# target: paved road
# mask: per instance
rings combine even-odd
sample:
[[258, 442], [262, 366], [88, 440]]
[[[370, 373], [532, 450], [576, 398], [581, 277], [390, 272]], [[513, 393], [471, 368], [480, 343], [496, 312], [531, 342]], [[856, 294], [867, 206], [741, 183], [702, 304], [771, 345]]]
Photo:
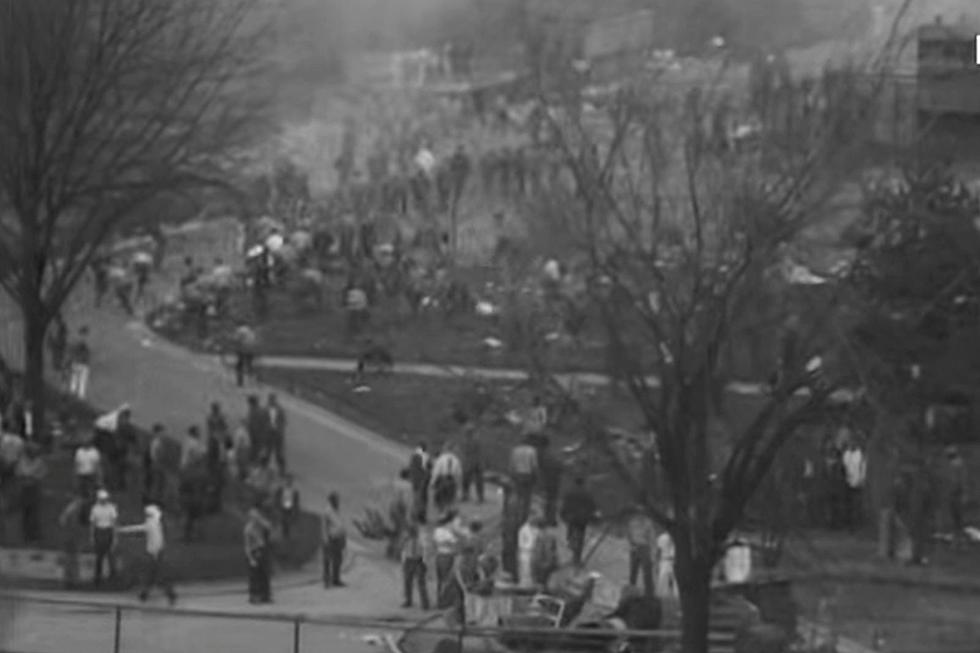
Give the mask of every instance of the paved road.
[[[287, 622], [276, 622], [247, 618], [197, 617], [177, 612], [140, 613], [135, 611], [122, 613], [119, 653], [208, 653], [220, 651], [234, 651], [238, 653], [293, 653], [293, 625]], [[0, 632], [0, 649], [6, 653], [111, 653], [114, 649], [115, 627], [114, 612], [109, 609], [43, 605], [17, 605], [16, 618]], [[302, 624], [300, 630], [300, 653], [369, 653], [383, 650], [364, 639], [385, 634], [380, 630], [359, 628], [355, 626], [329, 626]]]

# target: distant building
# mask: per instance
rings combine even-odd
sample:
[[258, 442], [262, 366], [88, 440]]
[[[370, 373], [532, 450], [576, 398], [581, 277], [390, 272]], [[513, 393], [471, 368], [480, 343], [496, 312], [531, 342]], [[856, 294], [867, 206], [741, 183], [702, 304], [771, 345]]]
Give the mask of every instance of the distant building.
[[980, 32], [980, 23], [976, 24], [963, 20], [955, 24], [946, 24], [938, 17], [934, 23], [921, 26], [916, 34], [917, 54], [916, 61], [917, 107], [921, 118], [937, 117], [980, 118], [980, 67], [976, 63], [976, 37]]

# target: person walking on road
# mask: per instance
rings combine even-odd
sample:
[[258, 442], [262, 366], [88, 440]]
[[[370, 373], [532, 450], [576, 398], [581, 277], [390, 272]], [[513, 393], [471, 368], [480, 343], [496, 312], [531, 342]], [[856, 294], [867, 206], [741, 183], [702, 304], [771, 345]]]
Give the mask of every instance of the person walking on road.
[[292, 474], [286, 474], [283, 478], [282, 482], [276, 490], [275, 497], [275, 505], [278, 512], [283, 538], [288, 541], [292, 532], [292, 527], [300, 513], [300, 495], [298, 490], [295, 486]]
[[91, 532], [91, 540], [95, 557], [93, 584], [97, 589], [102, 586], [104, 565], [108, 563], [109, 580], [113, 581], [116, 577], [115, 549], [116, 545], [116, 529], [118, 525], [118, 510], [116, 506], [110, 499], [109, 491], [100, 488], [96, 494], [96, 501], [90, 512], [89, 521]]
[[79, 562], [78, 557], [79, 545], [84, 535], [89, 515], [85, 511], [88, 503], [82, 496], [73, 495], [59, 516], [58, 522], [63, 537], [64, 571], [63, 584], [66, 589], [75, 589], [79, 579]]
[[146, 567], [139, 598], [141, 602], [146, 602], [153, 587], [158, 586], [163, 590], [171, 606], [176, 603], [177, 595], [165, 564], [165, 549], [166, 545], [162, 511], [158, 507], [152, 504], [145, 507], [144, 512], [145, 518], [143, 523], [123, 527], [118, 530], [119, 534], [143, 533], [145, 538]]
[[427, 560], [431, 560], [432, 550], [432, 545], [424, 523], [420, 520], [415, 523], [410, 524], [406, 532], [401, 551], [404, 600], [402, 608], [411, 608], [413, 604], [413, 595], [417, 587], [421, 609], [430, 610], [430, 601], [427, 582]]
[[235, 353], [235, 366], [236, 382], [239, 387], [243, 387], [246, 379], [254, 378], [254, 361], [258, 338], [254, 329], [243, 321], [236, 329], [233, 337]]
[[344, 587], [341, 576], [343, 560], [346, 547], [347, 534], [340, 511], [340, 502], [339, 495], [334, 492], [329, 495], [328, 504], [322, 516], [321, 525], [323, 570], [322, 579], [325, 588], [338, 587]]
[[270, 541], [271, 535], [271, 525], [262, 515], [259, 510], [254, 508], [249, 511], [243, 534], [245, 554], [248, 567], [248, 583], [249, 603], [254, 604], [272, 604], [271, 579]]
[[561, 509], [561, 519], [566, 524], [567, 542], [572, 555], [572, 563], [579, 568], [583, 562], [583, 554], [588, 526], [596, 519], [597, 509], [595, 501], [586, 486], [585, 478], [577, 477], [571, 490], [565, 495]]
[[485, 462], [483, 448], [477, 432], [476, 425], [472, 422], [468, 422], [464, 428], [464, 440], [462, 452], [463, 473], [462, 482], [462, 489], [463, 501], [470, 501], [470, 488], [475, 489], [476, 500], [479, 504], [483, 504], [485, 499], [485, 489], [484, 484]]
[[251, 460], [253, 464], [262, 460], [270, 454], [270, 438], [267, 415], [260, 405], [259, 397], [251, 394], [247, 399], [247, 427], [250, 444], [249, 448]]
[[91, 352], [88, 342], [88, 327], [81, 327], [78, 332], [78, 336], [69, 348], [69, 364], [70, 368], [69, 387], [69, 394], [79, 399], [86, 400], [90, 376], [90, 366]]
[[286, 415], [279, 402], [276, 394], [270, 393], [267, 399], [266, 414], [268, 423], [267, 425], [269, 436], [271, 452], [278, 464], [281, 471], [286, 471], [285, 450], [285, 434], [287, 423]]

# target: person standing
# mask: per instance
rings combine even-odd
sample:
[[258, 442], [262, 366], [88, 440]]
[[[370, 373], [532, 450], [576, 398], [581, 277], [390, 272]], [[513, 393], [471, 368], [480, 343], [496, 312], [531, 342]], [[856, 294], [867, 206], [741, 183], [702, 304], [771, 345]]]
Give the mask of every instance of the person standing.
[[675, 551], [674, 541], [669, 533], [665, 531], [656, 538], [657, 556], [657, 567], [656, 596], [661, 599], [675, 599], [678, 595], [678, 590], [674, 567]]
[[470, 501], [470, 489], [474, 488], [477, 502], [483, 504], [485, 500], [485, 489], [484, 484], [485, 462], [483, 448], [477, 432], [476, 425], [472, 422], [468, 422], [464, 428], [464, 439], [462, 453], [463, 474], [462, 479], [462, 489], [463, 501]]
[[162, 512], [156, 505], [150, 504], [145, 507], [144, 512], [145, 519], [142, 523], [123, 527], [117, 530], [119, 534], [127, 534], [142, 533], [145, 538], [146, 567], [139, 598], [141, 602], [146, 602], [153, 587], [158, 586], [163, 590], [171, 606], [176, 603], [177, 597], [175, 589], [165, 565], [165, 535]]
[[521, 587], [528, 588], [535, 586], [534, 563], [534, 557], [537, 550], [539, 540], [544, 523], [543, 519], [534, 514], [525, 521], [518, 534], [518, 582]]
[[519, 532], [523, 523], [521, 500], [510, 483], [506, 481], [503, 485], [504, 496], [501, 519], [501, 565], [504, 571], [514, 579], [518, 579], [518, 552]]
[[860, 529], [863, 516], [864, 489], [867, 475], [867, 460], [863, 450], [853, 438], [847, 445], [842, 457], [845, 476], [846, 488], [847, 522], [852, 531], [856, 531]]
[[[246, 323], [242, 321], [235, 330], [233, 338], [236, 358], [235, 365], [236, 382], [239, 387], [243, 387], [246, 379], [254, 378], [254, 361], [258, 338], [254, 329]], [[257, 283], [257, 292], [261, 292]]]
[[281, 485], [276, 490], [275, 504], [279, 515], [283, 538], [288, 540], [292, 532], [292, 527], [300, 513], [300, 494], [294, 483], [294, 477], [290, 474], [286, 474]]
[[544, 496], [544, 516], [545, 522], [550, 528], [557, 525], [558, 502], [563, 472], [563, 464], [550, 445], [550, 440], [545, 436], [541, 436], [539, 440], [538, 451], [539, 471], [541, 490]]
[[287, 423], [286, 414], [280, 405], [276, 394], [270, 393], [267, 399], [266, 413], [268, 424], [271, 451], [282, 471], [286, 470], [285, 454], [285, 434]]
[[441, 517], [433, 533], [433, 543], [435, 555], [436, 590], [437, 608], [444, 609], [452, 606], [452, 596], [449, 588], [453, 581], [452, 575], [461, 537], [461, 529], [455, 512], [451, 511]]
[[116, 506], [110, 499], [109, 493], [104, 489], [99, 489], [96, 494], [96, 503], [92, 506], [89, 516], [89, 522], [91, 538], [95, 559], [93, 584], [97, 588], [102, 587], [103, 575], [103, 566], [108, 562], [109, 580], [115, 580], [116, 574], [115, 548], [116, 544], [116, 529], [118, 525], [118, 510]]
[[79, 399], [86, 400], [87, 393], [90, 377], [90, 368], [91, 352], [88, 342], [88, 327], [81, 327], [75, 340], [71, 345], [68, 353], [70, 370], [69, 387], [69, 394]]
[[343, 560], [346, 547], [346, 530], [340, 510], [340, 504], [339, 495], [334, 492], [329, 495], [328, 504], [322, 516], [321, 524], [323, 571], [322, 579], [325, 588], [345, 586], [341, 577]]
[[162, 503], [164, 499], [164, 491], [167, 471], [164, 458], [164, 449], [167, 437], [164, 426], [159, 423], [152, 425], [150, 441], [144, 452], [143, 467], [143, 487], [144, 495], [148, 501]]
[[31, 442], [25, 446], [24, 453], [17, 465], [16, 475], [19, 487], [21, 522], [24, 541], [28, 543], [35, 543], [41, 539], [40, 516], [42, 508], [42, 484], [48, 473], [47, 465], [39, 453], [38, 444]]
[[642, 573], [643, 591], [649, 597], [654, 594], [653, 570], [653, 550], [659, 543], [652, 520], [644, 512], [641, 506], [636, 505], [628, 523], [629, 563], [629, 584], [637, 587], [637, 582]]
[[417, 517], [423, 522], [427, 521], [429, 494], [429, 486], [431, 478], [432, 462], [425, 442], [420, 442], [410, 457], [408, 467], [409, 477], [415, 496], [414, 504], [416, 509]]
[[430, 602], [427, 583], [427, 561], [432, 557], [431, 544], [423, 521], [419, 520], [415, 523], [410, 524], [406, 532], [401, 551], [404, 601], [401, 607], [410, 609], [413, 604], [413, 593], [417, 587], [421, 609], [430, 610]]
[[957, 447], [950, 447], [946, 449], [947, 465], [947, 488], [946, 497], [952, 531], [954, 545], [959, 546], [963, 544], [965, 539], [965, 531], [964, 514], [968, 496], [967, 487], [968, 475], [964, 460]]
[[458, 491], [462, 484], [462, 465], [459, 459], [453, 451], [451, 445], [446, 443], [443, 447], [441, 452], [433, 464], [432, 471], [432, 482], [435, 506], [437, 510], [444, 513], [452, 507], [456, 502]]
[[58, 521], [63, 539], [64, 567], [64, 577], [63, 582], [66, 589], [74, 589], [79, 579], [79, 571], [78, 548], [85, 531], [88, 515], [84, 513], [87, 502], [83, 497], [75, 495], [71, 498], [60, 514]]
[[102, 457], [99, 451], [95, 446], [92, 437], [87, 437], [75, 452], [74, 461], [74, 468], [77, 490], [80, 496], [90, 501], [100, 483], [102, 475]]
[[269, 452], [269, 432], [267, 416], [260, 405], [258, 395], [249, 395], [247, 399], [247, 428], [249, 437], [251, 461], [253, 463], [263, 459]]
[[566, 527], [568, 545], [572, 555], [573, 564], [578, 568], [582, 565], [584, 548], [588, 526], [595, 520], [597, 512], [595, 500], [587, 489], [584, 477], [577, 477], [572, 488], [564, 498], [561, 510], [561, 518]]
[[271, 582], [270, 537], [271, 528], [258, 509], [253, 508], [249, 511], [243, 535], [246, 560], [248, 565], [248, 583], [249, 603], [254, 604], [267, 604], [272, 603]]
[[526, 436], [523, 441], [512, 449], [510, 456], [509, 472], [514, 484], [515, 491], [521, 506], [521, 521], [525, 521], [530, 511], [532, 495], [539, 472], [539, 467], [537, 450], [533, 445], [530, 437]]

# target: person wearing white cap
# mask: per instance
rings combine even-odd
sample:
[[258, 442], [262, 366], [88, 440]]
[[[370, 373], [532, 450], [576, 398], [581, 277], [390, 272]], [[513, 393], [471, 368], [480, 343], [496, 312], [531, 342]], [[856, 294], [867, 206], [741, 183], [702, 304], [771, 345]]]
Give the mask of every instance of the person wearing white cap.
[[139, 597], [141, 601], [146, 601], [153, 586], [160, 586], [164, 591], [171, 605], [176, 602], [177, 596], [172, 583], [166, 573], [164, 566], [165, 537], [161, 510], [155, 505], [146, 505], [144, 512], [145, 518], [143, 523], [123, 527], [118, 530], [119, 534], [145, 533], [145, 548], [147, 555], [147, 565]]
[[116, 542], [116, 529], [118, 522], [118, 510], [115, 504], [111, 501], [108, 491], [100, 488], [96, 493], [96, 501], [90, 510], [89, 521], [91, 532], [91, 539], [95, 556], [94, 575], [93, 583], [97, 588], [102, 585], [103, 564], [108, 563], [110, 581], [116, 578], [115, 548]]

